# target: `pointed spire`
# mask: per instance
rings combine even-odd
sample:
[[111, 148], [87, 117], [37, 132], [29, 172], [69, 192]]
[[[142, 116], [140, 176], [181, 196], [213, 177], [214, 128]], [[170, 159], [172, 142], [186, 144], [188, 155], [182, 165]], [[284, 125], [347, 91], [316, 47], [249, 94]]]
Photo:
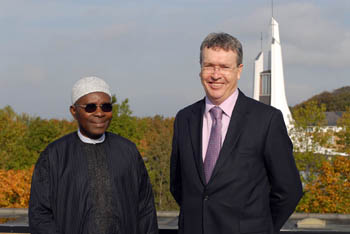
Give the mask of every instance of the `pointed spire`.
[[279, 29], [279, 24], [273, 17], [271, 24], [272, 30], [272, 34], [271, 55], [270, 59], [271, 63], [271, 105], [281, 110], [283, 114], [285, 123], [288, 128], [292, 118], [287, 102], [285, 91], [283, 64], [282, 51], [280, 42]]
[[272, 38], [272, 42], [273, 44], [276, 40], [279, 44], [280, 43], [279, 30], [279, 25], [277, 21], [272, 17], [271, 22]]

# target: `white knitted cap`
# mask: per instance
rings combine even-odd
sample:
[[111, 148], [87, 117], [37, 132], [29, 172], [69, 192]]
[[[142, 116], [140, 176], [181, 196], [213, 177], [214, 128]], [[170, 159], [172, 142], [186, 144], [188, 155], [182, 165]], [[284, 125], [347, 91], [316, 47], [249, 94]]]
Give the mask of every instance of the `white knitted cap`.
[[108, 94], [111, 98], [111, 94], [109, 85], [103, 80], [97, 77], [86, 77], [82, 78], [75, 83], [72, 89], [72, 94], [71, 99], [73, 104], [81, 97], [87, 94], [94, 92], [102, 92]]

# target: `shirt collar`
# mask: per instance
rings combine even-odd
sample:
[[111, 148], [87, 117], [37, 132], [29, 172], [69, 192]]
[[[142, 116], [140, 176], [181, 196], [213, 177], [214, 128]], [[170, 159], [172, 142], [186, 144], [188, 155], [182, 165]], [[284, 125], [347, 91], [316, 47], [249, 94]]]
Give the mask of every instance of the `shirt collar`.
[[[239, 91], [236, 89], [233, 94], [232, 94], [223, 102], [218, 106], [224, 111], [222, 112], [230, 118], [231, 118], [231, 115], [237, 100]], [[207, 96], [206, 95], [205, 102], [205, 110], [204, 114], [206, 115], [215, 105], [211, 102]]]
[[78, 129], [78, 133], [77, 131], [79, 137], [82, 142], [90, 144], [96, 144], [104, 142], [105, 138], [105, 132], [100, 138], [96, 139], [92, 139], [87, 137], [83, 135], [82, 134], [80, 130], [81, 129]]

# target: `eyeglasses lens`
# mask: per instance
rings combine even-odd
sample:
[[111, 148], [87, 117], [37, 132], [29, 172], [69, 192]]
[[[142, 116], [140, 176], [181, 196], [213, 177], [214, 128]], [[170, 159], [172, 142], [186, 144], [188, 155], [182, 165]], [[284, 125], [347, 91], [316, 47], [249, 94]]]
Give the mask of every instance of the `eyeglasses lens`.
[[112, 104], [110, 103], [104, 103], [103, 105], [102, 103], [101, 109], [102, 107], [102, 111], [107, 112], [111, 112], [112, 110]]
[[97, 109], [97, 105], [95, 104], [87, 104], [85, 107], [85, 111], [89, 113], [92, 113], [96, 111]]

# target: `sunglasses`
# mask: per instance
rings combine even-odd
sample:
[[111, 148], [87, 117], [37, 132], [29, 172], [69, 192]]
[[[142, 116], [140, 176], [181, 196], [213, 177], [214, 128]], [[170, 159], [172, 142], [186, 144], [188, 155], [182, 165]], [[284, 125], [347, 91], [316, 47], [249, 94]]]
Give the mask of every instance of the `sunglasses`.
[[112, 110], [112, 104], [110, 103], [103, 103], [102, 105], [98, 105], [93, 103], [90, 103], [85, 105], [81, 105], [75, 104], [75, 106], [76, 106], [84, 108], [85, 112], [90, 113], [92, 113], [96, 111], [98, 106], [99, 107], [100, 107], [103, 112], [111, 112]]

